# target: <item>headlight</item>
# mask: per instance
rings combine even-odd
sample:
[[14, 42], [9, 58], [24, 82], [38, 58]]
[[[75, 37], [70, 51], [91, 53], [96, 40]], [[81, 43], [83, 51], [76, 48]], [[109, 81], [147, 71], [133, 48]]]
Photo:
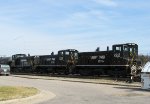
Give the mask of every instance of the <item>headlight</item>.
[[7, 69], [4, 69], [4, 72], [7, 72]]

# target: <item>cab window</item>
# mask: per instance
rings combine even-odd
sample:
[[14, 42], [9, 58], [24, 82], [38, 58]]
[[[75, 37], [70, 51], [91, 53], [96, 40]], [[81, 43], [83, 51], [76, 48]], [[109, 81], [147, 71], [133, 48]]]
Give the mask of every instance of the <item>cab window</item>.
[[69, 55], [69, 52], [65, 52], [65, 55]]
[[124, 46], [124, 51], [128, 52], [126, 51], [128, 51], [128, 47], [126, 46]]
[[121, 51], [121, 47], [120, 46], [116, 46], [116, 51]]
[[60, 56], [63, 56], [63, 52], [60, 52]]
[[130, 52], [133, 52], [133, 50], [134, 49], [130, 48]]
[[78, 53], [75, 53], [75, 57], [78, 57]]

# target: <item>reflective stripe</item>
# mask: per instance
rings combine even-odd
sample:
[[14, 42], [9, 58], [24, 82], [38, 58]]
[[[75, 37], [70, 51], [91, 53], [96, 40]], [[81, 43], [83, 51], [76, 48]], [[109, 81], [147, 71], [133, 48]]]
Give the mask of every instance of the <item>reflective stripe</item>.
[[[75, 65], [78, 66], [123, 66], [128, 67], [130, 65]], [[67, 66], [65, 65], [35, 65], [38, 66]]]
[[128, 67], [130, 65], [75, 65], [78, 66], [124, 66]]
[[65, 65], [34, 65], [37, 66], [67, 66]]

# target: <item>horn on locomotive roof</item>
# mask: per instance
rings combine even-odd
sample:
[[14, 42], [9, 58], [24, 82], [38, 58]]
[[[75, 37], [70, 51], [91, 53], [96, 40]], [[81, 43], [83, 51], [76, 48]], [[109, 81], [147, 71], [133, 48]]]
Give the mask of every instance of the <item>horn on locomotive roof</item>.
[[100, 51], [100, 47], [97, 47], [96, 52], [99, 52]]
[[109, 46], [107, 46], [107, 51], [109, 51]]

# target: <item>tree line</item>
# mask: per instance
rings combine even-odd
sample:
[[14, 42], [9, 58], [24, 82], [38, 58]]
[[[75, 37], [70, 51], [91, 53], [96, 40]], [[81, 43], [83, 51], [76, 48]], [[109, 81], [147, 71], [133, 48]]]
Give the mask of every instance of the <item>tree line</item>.
[[142, 66], [144, 66], [149, 60], [150, 62], [150, 56], [148, 55], [144, 55], [142, 54], [138, 56], [138, 57], [141, 62]]

